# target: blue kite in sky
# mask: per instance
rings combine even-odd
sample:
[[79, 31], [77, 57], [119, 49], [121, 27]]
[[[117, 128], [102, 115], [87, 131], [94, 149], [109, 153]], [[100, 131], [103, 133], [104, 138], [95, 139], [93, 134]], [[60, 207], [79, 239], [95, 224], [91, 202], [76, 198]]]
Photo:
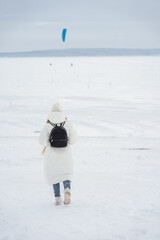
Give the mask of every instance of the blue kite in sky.
[[62, 31], [62, 41], [65, 42], [67, 29], [65, 27]]

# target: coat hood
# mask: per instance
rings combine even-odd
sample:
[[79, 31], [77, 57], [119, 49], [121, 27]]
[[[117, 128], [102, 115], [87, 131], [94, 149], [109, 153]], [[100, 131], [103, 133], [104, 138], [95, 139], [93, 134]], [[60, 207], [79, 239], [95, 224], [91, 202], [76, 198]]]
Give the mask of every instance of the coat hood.
[[65, 114], [62, 112], [50, 112], [48, 116], [49, 121], [56, 124], [59, 123], [66, 121], [65, 120]]
[[62, 106], [58, 103], [54, 103], [56, 104], [53, 104], [51, 111], [54, 112], [62, 112]]

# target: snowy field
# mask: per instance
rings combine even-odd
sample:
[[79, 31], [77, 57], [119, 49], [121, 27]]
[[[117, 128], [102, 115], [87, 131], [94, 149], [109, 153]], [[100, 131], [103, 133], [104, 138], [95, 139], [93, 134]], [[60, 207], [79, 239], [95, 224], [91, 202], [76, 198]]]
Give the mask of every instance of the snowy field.
[[[0, 58], [0, 190], [0, 240], [83, 240], [160, 240], [160, 234], [160, 57], [123, 57], [69, 58]], [[46, 185], [43, 173], [43, 158], [39, 155], [42, 149], [38, 142], [38, 137], [53, 103], [57, 101], [61, 103], [66, 114], [78, 131], [79, 139], [77, 145], [73, 146], [74, 168], [74, 178], [72, 184], [72, 203], [68, 206], [55, 206], [52, 187]]]

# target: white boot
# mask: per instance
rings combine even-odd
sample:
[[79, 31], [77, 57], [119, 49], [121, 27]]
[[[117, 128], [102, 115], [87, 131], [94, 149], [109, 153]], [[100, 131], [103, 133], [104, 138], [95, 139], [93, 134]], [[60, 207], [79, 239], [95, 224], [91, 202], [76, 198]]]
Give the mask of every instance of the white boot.
[[59, 197], [55, 197], [55, 205], [61, 205], [62, 204], [62, 200], [61, 196], [57, 196]]
[[65, 195], [64, 193], [64, 204], [69, 204], [71, 201], [71, 193], [69, 188], [66, 188], [64, 191]]

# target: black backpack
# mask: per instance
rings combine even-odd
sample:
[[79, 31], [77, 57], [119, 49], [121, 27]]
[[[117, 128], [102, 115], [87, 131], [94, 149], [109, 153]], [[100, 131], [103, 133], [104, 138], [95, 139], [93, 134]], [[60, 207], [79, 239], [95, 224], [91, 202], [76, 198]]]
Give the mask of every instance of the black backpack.
[[65, 123], [65, 121], [59, 124], [61, 125], [59, 126], [56, 124], [52, 124], [54, 123], [49, 122], [54, 128], [51, 130], [49, 138], [50, 145], [51, 147], [62, 148], [67, 146], [68, 137], [67, 136], [67, 132], [65, 128], [63, 127]]

